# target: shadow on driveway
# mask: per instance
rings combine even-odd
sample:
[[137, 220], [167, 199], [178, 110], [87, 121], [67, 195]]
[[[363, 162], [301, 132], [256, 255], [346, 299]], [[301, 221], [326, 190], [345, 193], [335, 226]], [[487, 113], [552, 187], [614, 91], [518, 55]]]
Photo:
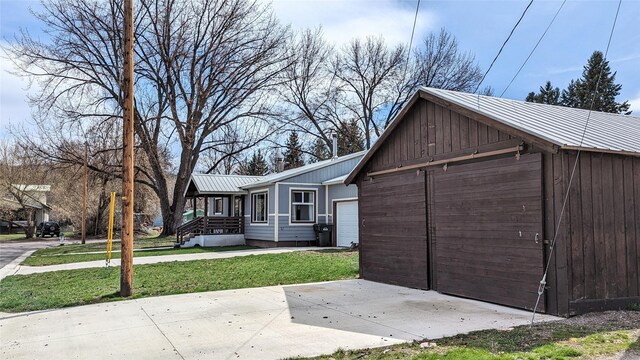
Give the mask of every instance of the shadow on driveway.
[[[312, 326], [399, 339], [409, 341], [428, 338], [433, 339], [482, 329], [503, 328], [526, 324], [530, 321], [530, 312], [515, 309], [477, 301], [440, 294], [434, 291], [425, 291], [371, 282], [363, 280], [287, 286], [283, 287], [292, 322]], [[543, 315], [538, 318], [543, 321], [557, 318]]]

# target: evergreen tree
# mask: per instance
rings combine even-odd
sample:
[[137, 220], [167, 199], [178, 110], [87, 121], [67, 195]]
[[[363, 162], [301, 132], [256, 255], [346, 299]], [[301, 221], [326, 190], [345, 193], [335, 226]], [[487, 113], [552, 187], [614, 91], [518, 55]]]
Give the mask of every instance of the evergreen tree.
[[314, 155], [310, 161], [315, 162], [324, 160], [329, 159], [331, 155], [330, 151], [325, 142], [320, 138], [316, 138], [309, 152]]
[[[616, 102], [616, 98], [620, 93], [622, 85], [615, 83], [616, 72], [612, 73], [608, 62], [600, 51], [595, 51], [589, 59], [583, 70], [582, 78], [576, 81], [575, 91], [579, 102], [577, 107], [585, 109], [590, 109], [593, 100], [593, 110], [614, 113], [622, 113], [627, 112], [630, 106], [627, 101], [620, 103]], [[594, 98], [593, 94], [596, 90], [597, 85], [597, 92]], [[597, 81], [600, 76], [600, 82]]]
[[355, 119], [350, 120], [352, 121], [348, 121], [341, 122], [338, 131], [338, 156], [342, 156], [365, 150], [365, 140], [364, 135]]
[[572, 80], [571, 81], [566, 90], [562, 90], [561, 100], [561, 104], [564, 106], [571, 107], [575, 108], [580, 107], [580, 102], [578, 98], [576, 90], [576, 85], [577, 87], [576, 81]]
[[[558, 88], [552, 87], [549, 81], [541, 88], [539, 93], [530, 92], [527, 96], [525, 100], [531, 102], [535, 102], [549, 104], [558, 104], [569, 107], [587, 109], [592, 109], [596, 111], [615, 113], [623, 113], [627, 112], [630, 106], [628, 101], [621, 103], [616, 102], [616, 98], [620, 93], [622, 85], [615, 83], [616, 72], [612, 72], [608, 62], [600, 51], [595, 51], [591, 56], [583, 69], [581, 78], [576, 80], [571, 80], [567, 88], [560, 93]], [[596, 86], [598, 90], [594, 97]], [[600, 81], [598, 85], [598, 77], [600, 77]]]
[[530, 92], [525, 100], [529, 102], [533, 102], [554, 105], [561, 104], [559, 99], [560, 95], [560, 91], [558, 87], [553, 87], [550, 81], [547, 81], [544, 87], [541, 86], [539, 89], [539, 93]]
[[286, 170], [296, 168], [304, 165], [303, 150], [301, 145], [299, 139], [297, 132], [292, 131], [288, 139], [285, 152], [284, 153], [284, 169]]
[[241, 175], [246, 175], [263, 176], [269, 173], [268, 165], [266, 160], [262, 154], [260, 150], [253, 153], [252, 158], [248, 159], [241, 163], [236, 171], [236, 174]]

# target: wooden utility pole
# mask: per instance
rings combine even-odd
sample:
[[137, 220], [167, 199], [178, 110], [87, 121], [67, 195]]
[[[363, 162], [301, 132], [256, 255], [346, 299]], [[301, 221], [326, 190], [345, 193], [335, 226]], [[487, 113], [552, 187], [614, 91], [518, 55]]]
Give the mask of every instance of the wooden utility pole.
[[133, 247], [134, 225], [133, 211], [134, 201], [134, 70], [134, 55], [133, 0], [124, 0], [124, 25], [123, 48], [124, 58], [123, 89], [124, 96], [123, 115], [123, 178], [122, 201], [122, 223], [121, 258], [120, 295], [124, 297], [132, 296], [133, 286]]
[[81, 243], [85, 245], [86, 239], [86, 222], [87, 204], [88, 182], [88, 144], [85, 140], [84, 166], [83, 185], [83, 194], [82, 217], [82, 238]]

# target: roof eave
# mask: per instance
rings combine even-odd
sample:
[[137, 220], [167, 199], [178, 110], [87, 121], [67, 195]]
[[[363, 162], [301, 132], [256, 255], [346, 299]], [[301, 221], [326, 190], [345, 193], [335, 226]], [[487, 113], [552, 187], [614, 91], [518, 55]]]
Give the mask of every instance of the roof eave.
[[564, 145], [560, 148], [564, 150], [577, 151], [583, 151], [601, 153], [613, 154], [629, 156], [636, 157], [640, 157], [640, 152], [636, 152], [623, 150], [610, 149], [596, 148], [579, 146], [569, 145]]

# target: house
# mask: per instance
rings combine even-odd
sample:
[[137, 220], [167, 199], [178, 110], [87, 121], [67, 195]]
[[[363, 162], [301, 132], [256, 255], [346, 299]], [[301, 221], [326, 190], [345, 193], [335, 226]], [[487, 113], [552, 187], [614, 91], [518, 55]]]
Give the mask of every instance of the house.
[[265, 176], [192, 174], [184, 196], [196, 205], [198, 197], [204, 199], [204, 216], [182, 224], [177, 230], [177, 241], [182, 246], [214, 246], [243, 244], [262, 247], [307, 246], [316, 244], [315, 224], [330, 224], [333, 230], [332, 246], [348, 246], [358, 242], [357, 189], [355, 185], [347, 186], [342, 182], [365, 153], [361, 152], [314, 163]]
[[9, 232], [14, 224], [27, 224], [28, 220], [24, 211], [27, 210], [31, 212], [33, 221], [36, 225], [42, 222], [49, 221], [49, 215], [51, 211], [51, 207], [47, 203], [47, 194], [51, 189], [51, 185], [36, 185], [12, 184], [13, 189], [4, 194], [0, 198], [0, 207], [14, 214], [11, 217], [14, 221], [4, 223], [1, 227], [6, 227]]
[[[360, 277], [369, 280], [441, 292], [531, 310], [536, 304], [540, 282], [549, 262], [544, 294], [537, 309], [545, 313], [566, 316], [597, 310], [625, 308], [640, 301], [640, 118], [427, 88], [421, 88], [347, 177], [344, 183], [358, 186], [360, 226]], [[578, 149], [580, 154], [574, 171]]]

